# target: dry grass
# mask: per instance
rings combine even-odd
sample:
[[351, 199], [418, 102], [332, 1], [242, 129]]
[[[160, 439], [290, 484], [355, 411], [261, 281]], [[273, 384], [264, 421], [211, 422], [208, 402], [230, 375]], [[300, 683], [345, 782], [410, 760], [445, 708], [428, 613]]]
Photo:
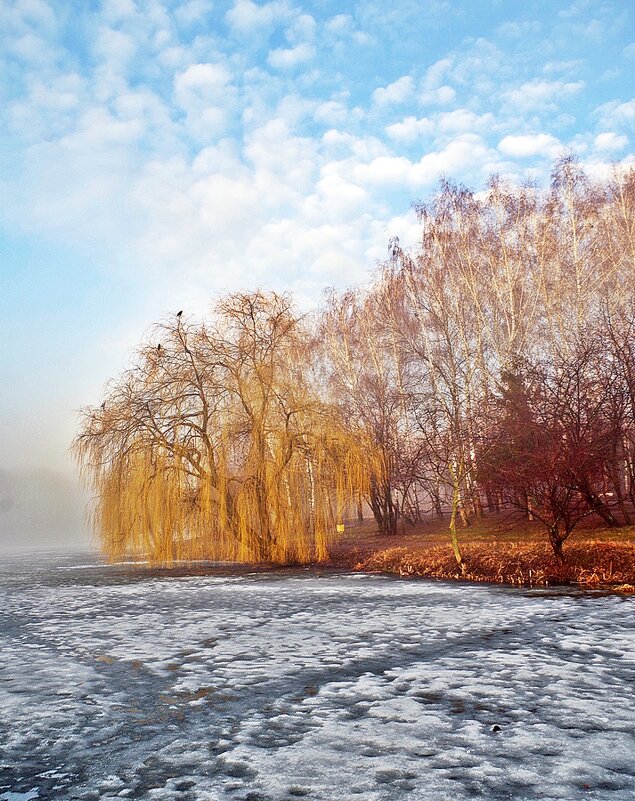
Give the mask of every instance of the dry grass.
[[397, 538], [381, 537], [365, 527], [352, 532], [333, 555], [334, 564], [360, 570], [423, 577], [509, 584], [516, 586], [541, 586], [573, 584], [590, 588], [610, 588], [623, 592], [635, 593], [635, 527], [608, 530], [589, 527], [578, 532], [565, 544], [565, 563], [556, 561], [538, 526], [526, 525], [510, 527], [509, 522], [494, 519], [462, 531], [462, 549], [466, 571], [461, 573], [448, 542], [448, 534], [441, 525], [430, 525], [403, 533]]

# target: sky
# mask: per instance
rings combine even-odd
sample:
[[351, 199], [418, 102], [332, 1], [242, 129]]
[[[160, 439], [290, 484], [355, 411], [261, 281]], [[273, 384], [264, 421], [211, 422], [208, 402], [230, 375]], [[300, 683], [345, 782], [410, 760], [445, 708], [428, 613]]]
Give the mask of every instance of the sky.
[[478, 191], [493, 172], [517, 181], [547, 182], [554, 158], [572, 152], [593, 176], [602, 177], [615, 162], [635, 162], [635, 7], [630, 0], [410, 0], [347, 2], [327, 0], [187, 0], [4, 0], [0, 5], [0, 370], [0, 546], [85, 538], [75, 468], [67, 452], [82, 406], [99, 401], [105, 382], [125, 369], [133, 349], [154, 322], [179, 309], [192, 316], [204, 315], [221, 292], [259, 287], [292, 292], [303, 309], [316, 305], [325, 287], [364, 284], [386, 254], [389, 237], [398, 235], [403, 246], [415, 247], [418, 231], [412, 203], [432, 198], [441, 175]]

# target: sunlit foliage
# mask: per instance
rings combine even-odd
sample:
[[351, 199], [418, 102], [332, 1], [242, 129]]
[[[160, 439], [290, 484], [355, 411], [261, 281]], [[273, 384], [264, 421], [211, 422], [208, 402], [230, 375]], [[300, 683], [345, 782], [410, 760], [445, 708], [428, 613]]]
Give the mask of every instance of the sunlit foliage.
[[257, 293], [232, 295], [219, 302], [211, 322], [195, 323], [178, 316], [157, 328], [128, 373], [110, 387], [102, 407], [87, 409], [74, 447], [95, 498], [93, 521], [109, 556], [144, 552], [157, 561], [195, 557], [284, 562], [325, 558], [332, 535], [343, 518], [370, 508], [380, 531], [394, 535], [404, 523], [417, 524], [430, 514], [447, 518], [454, 557], [463, 574], [467, 569], [457, 529], [486, 514], [513, 511], [542, 522], [556, 557], [563, 558], [563, 543], [580, 520], [593, 515], [611, 527], [632, 521], [635, 493], [635, 170], [617, 168], [608, 180], [594, 183], [571, 157], [555, 164], [549, 188], [514, 186], [494, 176], [481, 194], [443, 181], [434, 199], [417, 207], [422, 235], [414, 251], [404, 251], [395, 239], [369, 288], [328, 293], [315, 325], [298, 318], [286, 297]]
[[156, 328], [149, 343], [138, 352], [134, 366], [108, 389], [102, 407], [86, 409], [74, 447], [84, 475], [95, 496], [92, 520], [106, 554], [114, 560], [128, 554], [144, 554], [154, 562], [196, 558], [286, 563], [325, 559], [329, 544], [351, 500], [367, 492], [369, 481], [379, 468], [372, 446], [331, 407], [319, 399], [310, 371], [310, 337], [287, 298], [273, 294], [234, 294], [220, 301], [210, 324], [185, 322], [180, 315]]

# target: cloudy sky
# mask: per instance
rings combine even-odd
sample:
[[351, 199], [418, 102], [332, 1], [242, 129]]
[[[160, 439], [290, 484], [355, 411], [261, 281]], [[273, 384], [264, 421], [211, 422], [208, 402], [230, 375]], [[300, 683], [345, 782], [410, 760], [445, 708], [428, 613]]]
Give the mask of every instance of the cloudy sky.
[[[18, 529], [29, 499], [38, 494], [46, 521], [47, 498], [73, 494], [73, 469], [65, 452], [76, 425], [76, 408], [98, 400], [104, 382], [125, 367], [131, 349], [151, 323], [175, 309], [201, 315], [219, 291], [260, 286], [292, 290], [303, 307], [316, 303], [324, 286], [363, 283], [395, 234], [407, 245], [417, 242], [411, 202], [431, 197], [441, 174], [478, 190], [491, 173], [545, 182], [554, 157], [572, 150], [593, 174], [601, 175], [613, 162], [635, 160], [635, 8], [629, 0], [393, 0], [305, 0], [188, 0], [4, 0], [0, 5], [0, 253], [2, 272], [0, 530]], [[15, 488], [44, 486], [47, 491], [27, 490], [17, 502]]]

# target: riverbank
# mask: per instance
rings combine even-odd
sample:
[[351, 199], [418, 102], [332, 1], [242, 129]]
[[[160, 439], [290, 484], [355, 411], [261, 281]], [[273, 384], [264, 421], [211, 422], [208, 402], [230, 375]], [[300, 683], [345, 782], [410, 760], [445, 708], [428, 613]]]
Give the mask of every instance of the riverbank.
[[539, 586], [574, 585], [592, 589], [609, 589], [625, 593], [635, 593], [635, 526], [607, 530], [590, 526], [573, 534], [565, 546], [565, 562], [557, 562], [540, 528], [530, 525], [512, 526], [507, 522], [494, 519], [481, 521], [460, 533], [464, 570], [459, 567], [450, 546], [448, 533], [441, 524], [431, 524], [404, 531], [393, 537], [376, 534], [369, 525], [353, 528], [333, 550], [332, 565], [358, 571], [394, 574], [404, 577], [416, 577], [506, 584], [513, 586]]

